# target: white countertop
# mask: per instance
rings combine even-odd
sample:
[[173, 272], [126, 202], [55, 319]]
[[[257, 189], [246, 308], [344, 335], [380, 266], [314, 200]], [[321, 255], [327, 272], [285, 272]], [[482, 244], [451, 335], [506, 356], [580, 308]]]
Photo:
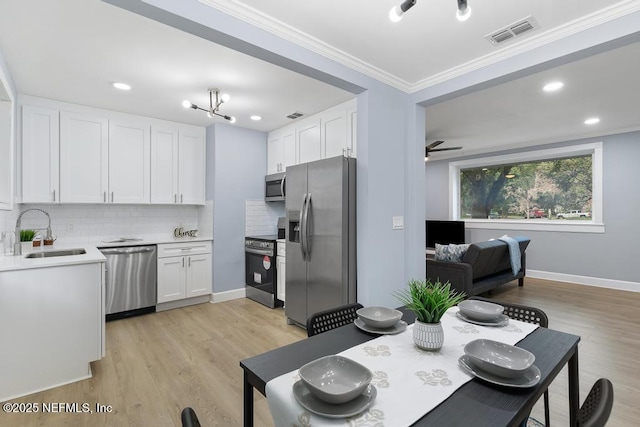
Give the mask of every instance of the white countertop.
[[[177, 243], [207, 241], [212, 241], [212, 237], [203, 237], [176, 239], [162, 236], [159, 237], [146, 237], [140, 240], [119, 242], [108, 242], [100, 241], [82, 242], [69, 240], [62, 242], [57, 241], [51, 246], [44, 246], [23, 252], [21, 256], [0, 255], [0, 272], [67, 265], [92, 263], [107, 261], [98, 248], [130, 246], [151, 245], [167, 243]], [[26, 258], [25, 255], [32, 252], [37, 252], [61, 250], [66, 249], [76, 249], [81, 248], [85, 249], [86, 254], [61, 256], [41, 258]]]
[[[101, 262], [107, 261], [104, 256], [95, 246], [87, 245], [71, 245], [55, 244], [51, 246], [45, 246], [33, 249], [28, 251], [24, 251], [22, 255], [16, 256], [9, 255], [5, 256], [0, 256], [0, 272], [6, 271], [21, 270], [50, 267]], [[85, 249], [86, 253], [81, 255], [73, 255], [49, 257], [37, 258], [26, 258], [26, 255], [32, 252], [41, 252], [68, 249], [76, 249], [81, 248]]]

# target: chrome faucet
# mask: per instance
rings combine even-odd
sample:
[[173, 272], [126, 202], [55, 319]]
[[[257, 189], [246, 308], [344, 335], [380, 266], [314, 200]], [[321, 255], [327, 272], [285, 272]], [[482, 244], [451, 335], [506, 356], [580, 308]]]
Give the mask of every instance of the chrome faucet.
[[48, 220], [48, 225], [46, 229], [46, 234], [45, 239], [50, 240], [52, 239], [51, 220], [50, 216], [47, 212], [42, 209], [36, 208], [31, 208], [23, 211], [19, 214], [16, 222], [15, 235], [14, 251], [14, 255], [22, 255], [22, 248], [20, 240], [20, 236], [21, 224], [22, 217], [26, 212], [33, 211], [37, 211], [41, 212], [47, 216]]

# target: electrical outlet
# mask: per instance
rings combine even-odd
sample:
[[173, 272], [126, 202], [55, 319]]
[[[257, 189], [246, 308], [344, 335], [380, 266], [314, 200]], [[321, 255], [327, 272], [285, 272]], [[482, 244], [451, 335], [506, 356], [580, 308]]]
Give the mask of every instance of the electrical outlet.
[[396, 216], [392, 217], [392, 229], [395, 230], [400, 230], [404, 228], [404, 217], [402, 216]]
[[67, 231], [74, 231], [74, 224], [70, 222], [71, 223], [67, 223]]

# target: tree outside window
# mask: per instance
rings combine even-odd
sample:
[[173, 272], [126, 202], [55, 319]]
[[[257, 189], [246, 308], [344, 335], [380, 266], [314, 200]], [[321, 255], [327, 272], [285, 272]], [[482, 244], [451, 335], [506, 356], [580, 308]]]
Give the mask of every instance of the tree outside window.
[[503, 165], [460, 169], [460, 217], [476, 219], [563, 219], [590, 220], [593, 200], [592, 175], [592, 155], [587, 155]]

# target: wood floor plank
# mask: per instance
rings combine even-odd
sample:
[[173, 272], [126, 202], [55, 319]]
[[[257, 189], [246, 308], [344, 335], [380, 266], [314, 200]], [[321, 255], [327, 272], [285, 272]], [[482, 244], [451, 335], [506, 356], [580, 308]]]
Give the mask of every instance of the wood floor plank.
[[[112, 412], [99, 414], [65, 413], [12, 414], [0, 413], [0, 426], [180, 426], [180, 411], [188, 405], [194, 408], [203, 426], [242, 426], [242, 371], [239, 360], [306, 338], [306, 332], [299, 327], [287, 325], [282, 309], [269, 309], [246, 298], [215, 304], [204, 304], [110, 322], [107, 326], [107, 357], [92, 364], [93, 378], [17, 399], [12, 402], [38, 402], [89, 403], [93, 410], [97, 403], [113, 406]], [[535, 306], [547, 312], [551, 328], [582, 336], [579, 348], [580, 395], [583, 400], [597, 377], [607, 377], [613, 381], [615, 392], [614, 407], [608, 427], [623, 427], [636, 425], [640, 415], [640, 384], [637, 372], [637, 363], [640, 358], [640, 341], [637, 330], [640, 320], [640, 294], [527, 278], [523, 288], [512, 283], [495, 290], [489, 297], [502, 301]], [[551, 417], [553, 426], [568, 426], [567, 397], [568, 382], [565, 368], [551, 386]], [[266, 399], [254, 391], [256, 426], [273, 426]], [[543, 407], [539, 401], [531, 415], [543, 421]]]

